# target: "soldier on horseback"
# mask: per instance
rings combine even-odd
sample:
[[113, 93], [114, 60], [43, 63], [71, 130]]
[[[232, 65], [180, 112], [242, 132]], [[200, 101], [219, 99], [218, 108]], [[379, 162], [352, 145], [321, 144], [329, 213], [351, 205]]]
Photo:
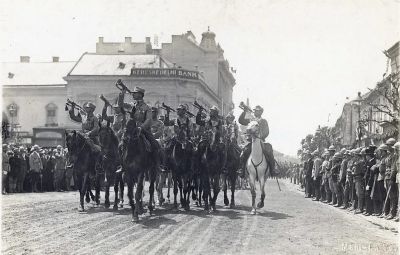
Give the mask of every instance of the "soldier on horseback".
[[[174, 128], [175, 137], [171, 141], [171, 142], [176, 141], [180, 142], [181, 144], [185, 144], [190, 141], [190, 138], [192, 133], [191, 126], [192, 128], [192, 123], [188, 116], [186, 114], [186, 110], [187, 112], [186, 106], [182, 104], [180, 104], [176, 110], [177, 110], [177, 118], [172, 120], [170, 120], [170, 115], [169, 117], [170, 111], [168, 107], [167, 109], [167, 113], [164, 120], [164, 125], [167, 126], [173, 126]], [[172, 144], [169, 144], [168, 147], [172, 146]]]
[[71, 107], [69, 111], [69, 116], [73, 121], [82, 123], [82, 131], [86, 138], [87, 143], [90, 147], [94, 154], [99, 154], [101, 149], [99, 146], [98, 136], [99, 124], [98, 126], [99, 121], [97, 117], [93, 114], [96, 107], [93, 103], [87, 102], [83, 104], [83, 109], [79, 110], [79, 113], [75, 115], [74, 108], [75, 107]]
[[[237, 124], [235, 120], [235, 117], [231, 111], [225, 118], [225, 124], [223, 127], [223, 133], [224, 133], [223, 137], [223, 141], [225, 144], [225, 153], [227, 153], [228, 146], [232, 146], [239, 152], [241, 151], [240, 147], [239, 147], [237, 142], [239, 129]], [[225, 166], [223, 170], [227, 170]], [[225, 164], [223, 165], [226, 165], [226, 161]]]
[[210, 109], [209, 114], [209, 118], [205, 120], [202, 116], [202, 113], [204, 109], [200, 108], [196, 116], [196, 124], [200, 126], [204, 127], [204, 129], [203, 136], [201, 140], [209, 140], [210, 136], [210, 134], [215, 133], [215, 137], [214, 141], [217, 145], [220, 141], [221, 136], [222, 138], [222, 132], [223, 122], [219, 115], [219, 111], [217, 107], [213, 105]]
[[[260, 132], [259, 137], [262, 141], [262, 145], [263, 153], [268, 163], [271, 175], [275, 174], [275, 161], [272, 147], [269, 143], [265, 143], [265, 139], [269, 136], [269, 129], [267, 120], [261, 117], [263, 112], [263, 108], [258, 105], [252, 111], [248, 107], [241, 103], [241, 108], [243, 111], [239, 118], [239, 124], [246, 126], [252, 121], [257, 121], [258, 123]], [[246, 164], [248, 158], [251, 152], [251, 142], [250, 140], [246, 146], [245, 146], [243, 151], [240, 157], [241, 161], [241, 169], [239, 170], [241, 175], [244, 176], [245, 172]], [[246, 118], [246, 115], [249, 111], [253, 113], [250, 118]]]
[[162, 139], [164, 131], [164, 123], [160, 120], [158, 118], [158, 109], [157, 107], [153, 107], [151, 108], [152, 114], [151, 132], [156, 140], [161, 139]]
[[[145, 90], [139, 87], [135, 87], [131, 94], [133, 98], [133, 103], [123, 103], [125, 94], [127, 92], [127, 88], [124, 86], [119, 96], [118, 101], [123, 104], [123, 111], [127, 111], [131, 112], [132, 117], [136, 120], [136, 124], [141, 134], [143, 134], [145, 138], [146, 150], [149, 152], [153, 152], [153, 155], [157, 155], [160, 148], [159, 143], [155, 139], [151, 131], [152, 117], [151, 108], [143, 101]], [[122, 139], [122, 148], [124, 149], [129, 138], [130, 134], [124, 132]], [[159, 159], [157, 156], [156, 158], [157, 162]]]
[[[112, 105], [111, 106], [110, 102], [101, 95], [100, 97], [104, 102], [104, 106], [102, 110], [102, 119], [110, 123], [112, 123], [112, 128], [119, 140], [121, 140], [124, 128], [125, 128], [126, 122], [126, 114], [123, 110], [123, 102], [120, 102], [120, 99], [124, 97], [120, 96], [119, 96], [116, 103]], [[115, 115], [111, 116], [107, 115], [107, 109], [108, 107], [112, 107], [114, 114]]]

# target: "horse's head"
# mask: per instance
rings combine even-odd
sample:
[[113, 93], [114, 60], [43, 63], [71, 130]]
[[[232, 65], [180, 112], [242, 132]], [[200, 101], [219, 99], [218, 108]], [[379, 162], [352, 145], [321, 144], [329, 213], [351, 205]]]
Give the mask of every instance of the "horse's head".
[[74, 162], [77, 157], [79, 153], [80, 148], [83, 148], [85, 141], [85, 139], [81, 133], [74, 131], [68, 133], [67, 131], [66, 134], [66, 146], [68, 149], [69, 154], [68, 152], [69, 157], [71, 157], [71, 161]]
[[246, 131], [249, 135], [253, 136], [257, 136], [259, 133], [259, 125], [257, 121], [251, 121], [248, 125], [246, 129]]
[[109, 125], [109, 122], [107, 122], [107, 126], [102, 126], [101, 124], [98, 133], [99, 140], [101, 147], [109, 147], [110, 145], [114, 145], [118, 146], [118, 139], [115, 134], [113, 130]]

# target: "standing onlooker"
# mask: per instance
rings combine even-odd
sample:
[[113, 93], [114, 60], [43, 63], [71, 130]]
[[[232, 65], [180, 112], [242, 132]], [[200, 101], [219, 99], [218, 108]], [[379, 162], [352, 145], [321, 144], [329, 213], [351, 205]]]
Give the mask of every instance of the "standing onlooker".
[[374, 156], [374, 151], [375, 153], [376, 146], [372, 145], [370, 145], [366, 151], [366, 170], [364, 178], [365, 180], [365, 185], [366, 189], [365, 194], [365, 215], [368, 216], [372, 215], [374, 213], [373, 202], [371, 197], [371, 193], [374, 180], [373, 166], [376, 164], [376, 160]]
[[66, 162], [65, 164], [65, 159], [62, 147], [60, 145], [54, 150], [55, 162], [54, 181], [54, 187], [55, 191], [63, 191], [62, 189], [64, 177], [65, 177], [65, 168]]
[[31, 191], [34, 192], [38, 192], [37, 186], [40, 179], [40, 175], [41, 175], [43, 168], [42, 160], [39, 154], [39, 147], [38, 145], [34, 145], [32, 148], [33, 151], [32, 152], [29, 159], [31, 174], [31, 183], [32, 187]]
[[28, 169], [28, 166], [29, 162], [27, 162], [28, 158], [25, 148], [21, 146], [19, 149], [19, 153], [18, 156], [20, 163], [20, 170], [17, 177], [17, 188], [16, 186], [17, 192], [23, 192], [23, 186]]
[[7, 194], [8, 187], [8, 175], [10, 170], [9, 159], [10, 156], [8, 150], [8, 146], [7, 144], [3, 144], [2, 147], [2, 194]]
[[43, 174], [43, 191], [52, 191], [54, 190], [53, 186], [54, 180], [53, 182], [53, 178], [55, 167], [55, 158], [53, 154], [53, 150], [49, 149], [48, 149], [44, 155], [44, 159], [45, 164], [43, 165], [44, 169]]
[[17, 177], [20, 171], [21, 164], [20, 163], [20, 159], [18, 158], [19, 150], [15, 148], [12, 155], [9, 159], [10, 168], [9, 177], [9, 191], [10, 193], [14, 193], [18, 190], [16, 190], [17, 182]]
[[395, 219], [396, 222], [400, 221], [399, 220], [400, 210], [399, 206], [400, 208], [400, 159], [399, 161], [400, 153], [400, 142], [396, 142], [394, 146], [394, 151], [396, 159], [395, 166], [394, 164], [396, 171], [396, 182], [395, 182], [397, 186], [398, 204], [397, 213]]
[[75, 186], [75, 178], [74, 173], [73, 166], [69, 164], [68, 159], [68, 150], [66, 147], [64, 150], [64, 157], [66, 162], [65, 167], [65, 187], [67, 191], [73, 190], [71, 188], [71, 186]]
[[322, 177], [321, 172], [322, 160], [320, 156], [319, 155], [319, 151], [317, 150], [313, 152], [315, 159], [314, 159], [312, 175], [314, 186], [314, 188], [315, 198], [312, 200], [319, 201], [321, 197], [321, 192], [320, 192]]
[[397, 187], [395, 181], [394, 175], [392, 171], [392, 169], [394, 166], [396, 160], [393, 147], [396, 142], [395, 138], [391, 138], [386, 141], [386, 144], [388, 147], [389, 154], [386, 160], [385, 184], [386, 192], [387, 192], [383, 210], [383, 212], [387, 219], [392, 219], [396, 216], [397, 204]]

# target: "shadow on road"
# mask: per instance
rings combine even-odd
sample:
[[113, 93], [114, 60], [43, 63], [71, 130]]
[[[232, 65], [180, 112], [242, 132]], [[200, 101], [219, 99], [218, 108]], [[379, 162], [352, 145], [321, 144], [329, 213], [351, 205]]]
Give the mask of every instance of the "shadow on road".
[[[258, 209], [257, 212], [257, 216], [259, 216], [271, 218], [271, 220], [279, 220], [283, 219], [292, 218], [293, 216], [283, 213], [276, 212], [270, 211], [266, 211], [263, 209]], [[245, 211], [249, 213], [251, 212], [252, 208], [251, 206], [237, 205], [235, 208], [235, 210]]]

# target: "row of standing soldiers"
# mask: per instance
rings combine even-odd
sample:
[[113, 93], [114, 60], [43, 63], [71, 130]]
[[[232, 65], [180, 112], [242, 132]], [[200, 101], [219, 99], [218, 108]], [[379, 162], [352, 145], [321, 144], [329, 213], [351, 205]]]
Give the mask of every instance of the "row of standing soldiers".
[[295, 166], [292, 170], [296, 183], [296, 177], [300, 177], [300, 184], [304, 185], [306, 198], [312, 198], [316, 201], [320, 201], [338, 207], [352, 211], [356, 214], [362, 213], [367, 216], [373, 215], [382, 218], [399, 220], [399, 212], [398, 208], [399, 200], [399, 188], [400, 174], [399, 170], [400, 164], [399, 160], [400, 143], [391, 137], [383, 144], [378, 147], [373, 145], [363, 148], [358, 148], [349, 150], [343, 149], [337, 152], [332, 145], [320, 155], [318, 150], [312, 152], [306, 151], [307, 157], [302, 166]]

